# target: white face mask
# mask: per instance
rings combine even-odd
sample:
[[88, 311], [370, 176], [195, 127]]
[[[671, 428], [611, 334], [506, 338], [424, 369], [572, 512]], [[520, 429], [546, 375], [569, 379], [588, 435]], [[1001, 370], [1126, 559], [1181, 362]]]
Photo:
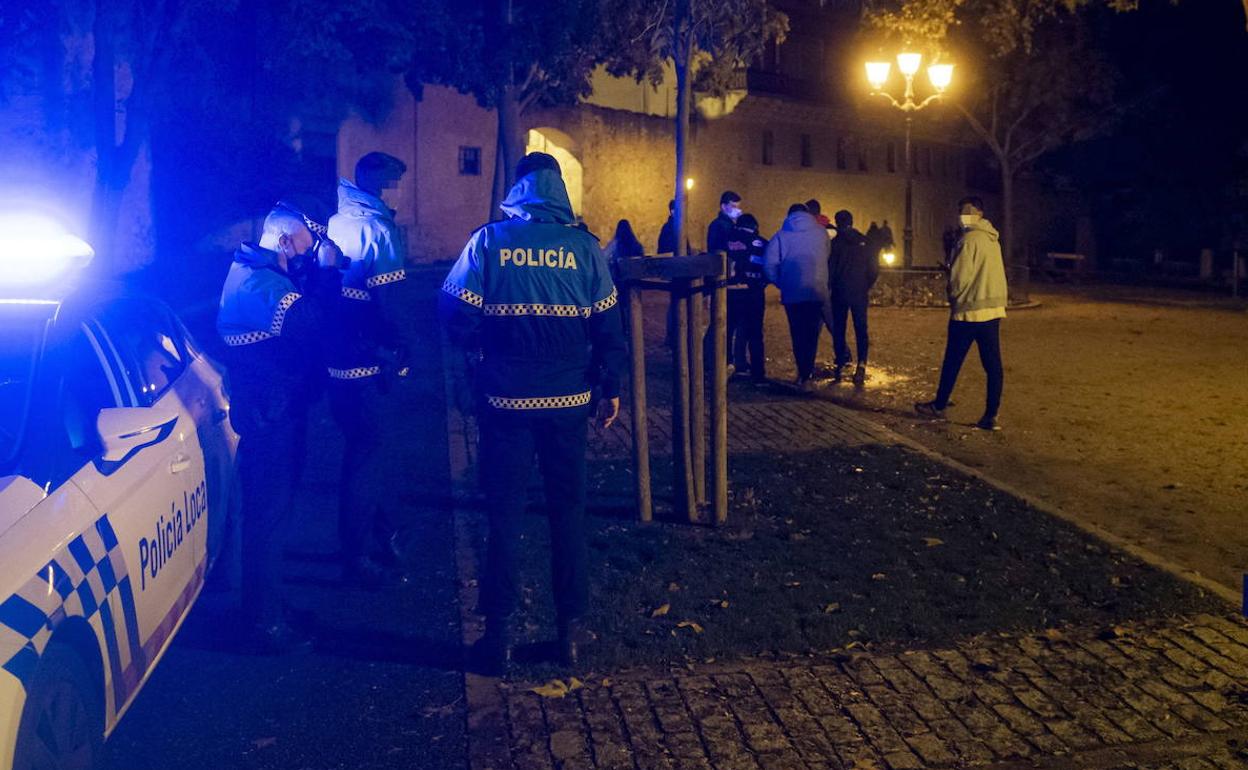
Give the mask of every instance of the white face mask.
[[982, 216], [977, 214], [961, 214], [959, 218], [960, 222], [963, 227], [971, 227], [978, 223], [982, 218]]

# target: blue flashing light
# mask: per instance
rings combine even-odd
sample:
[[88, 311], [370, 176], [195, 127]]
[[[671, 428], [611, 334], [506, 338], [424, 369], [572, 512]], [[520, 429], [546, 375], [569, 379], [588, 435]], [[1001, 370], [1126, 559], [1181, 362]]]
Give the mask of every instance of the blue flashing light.
[[0, 290], [11, 287], [27, 287], [46, 286], [83, 269], [94, 256], [94, 250], [83, 240], [69, 233], [55, 221], [38, 215], [26, 214], [0, 214]]

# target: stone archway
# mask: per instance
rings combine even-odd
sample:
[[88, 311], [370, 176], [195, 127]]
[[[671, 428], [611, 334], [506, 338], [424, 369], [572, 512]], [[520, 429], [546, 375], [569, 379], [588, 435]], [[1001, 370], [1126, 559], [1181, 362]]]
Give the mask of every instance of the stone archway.
[[561, 166], [563, 176], [573, 211], [577, 215], [583, 215], [583, 167], [576, 155], [576, 143], [569, 135], [558, 129], [550, 127], [540, 127], [528, 130], [525, 152], [545, 152], [555, 157]]

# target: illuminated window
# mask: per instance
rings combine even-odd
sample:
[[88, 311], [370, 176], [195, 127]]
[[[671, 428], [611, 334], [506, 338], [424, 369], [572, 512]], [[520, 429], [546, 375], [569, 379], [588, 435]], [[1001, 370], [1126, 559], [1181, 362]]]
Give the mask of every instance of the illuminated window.
[[812, 140], [810, 134], [801, 134], [801, 167], [813, 167], [813, 153]]
[[764, 130], [762, 137], [762, 163], [765, 165], [774, 165], [774, 133], [770, 130]]
[[479, 176], [481, 173], [481, 147], [475, 147], [461, 146], [459, 149], [459, 175]]

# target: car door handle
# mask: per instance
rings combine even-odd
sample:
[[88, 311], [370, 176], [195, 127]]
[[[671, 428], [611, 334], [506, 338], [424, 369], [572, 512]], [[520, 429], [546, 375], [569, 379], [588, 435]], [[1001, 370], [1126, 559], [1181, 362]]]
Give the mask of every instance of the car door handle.
[[174, 474], [181, 473], [189, 468], [191, 464], [191, 460], [189, 456], [184, 454], [179, 454], [174, 457], [170, 464], [170, 472]]

